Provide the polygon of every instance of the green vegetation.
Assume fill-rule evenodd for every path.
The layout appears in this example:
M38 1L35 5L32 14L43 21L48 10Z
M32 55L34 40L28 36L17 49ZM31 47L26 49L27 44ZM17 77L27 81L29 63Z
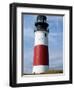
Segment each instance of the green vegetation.
M46 72L44 73L46 74L56 74L63 73L63 70L50 70Z
M46 74L59 74L63 73L63 70L49 70L46 72L38 74L36 73L37 74L34 73L30 74L26 74L26 73L23 75L35 75Z

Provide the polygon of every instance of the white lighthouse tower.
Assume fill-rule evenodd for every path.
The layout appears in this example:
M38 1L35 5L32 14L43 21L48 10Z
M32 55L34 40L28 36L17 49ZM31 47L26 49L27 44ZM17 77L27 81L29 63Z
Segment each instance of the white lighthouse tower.
M33 71L31 72L36 73L46 73L44 72L48 71L49 67L49 60L48 47L48 25L46 16L42 15L38 15L37 18L37 20L35 24L36 28L35 32L34 30L35 34L35 39L34 50L34 54L33 67Z

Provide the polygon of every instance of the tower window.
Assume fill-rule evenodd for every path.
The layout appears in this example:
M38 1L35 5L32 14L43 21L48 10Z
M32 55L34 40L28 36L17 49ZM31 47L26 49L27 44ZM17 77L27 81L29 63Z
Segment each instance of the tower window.
M45 38L47 36L46 32L45 34Z

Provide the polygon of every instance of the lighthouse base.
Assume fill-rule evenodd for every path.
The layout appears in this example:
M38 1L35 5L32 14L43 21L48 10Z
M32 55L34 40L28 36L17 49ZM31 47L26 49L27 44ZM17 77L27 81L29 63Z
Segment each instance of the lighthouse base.
M48 65L40 65L36 66L33 66L33 71L31 72L35 74L36 73L46 73L44 72L48 71L49 67Z

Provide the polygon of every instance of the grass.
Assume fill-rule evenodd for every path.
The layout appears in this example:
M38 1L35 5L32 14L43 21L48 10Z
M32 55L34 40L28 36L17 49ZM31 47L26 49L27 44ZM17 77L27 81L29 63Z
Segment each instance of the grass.
M63 73L63 70L48 70L48 71L44 73L46 74L56 74Z
M63 70L49 70L46 72L37 74L33 73L32 74L30 73L31 74L26 74L26 73L23 75L35 75L46 74L59 74L63 73Z

